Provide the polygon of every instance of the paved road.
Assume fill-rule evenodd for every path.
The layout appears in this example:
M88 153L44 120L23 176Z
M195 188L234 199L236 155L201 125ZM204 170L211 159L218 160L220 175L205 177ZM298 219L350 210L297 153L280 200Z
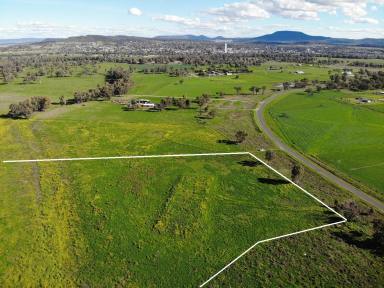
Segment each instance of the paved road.
M277 147L285 152L306 166L315 171L329 181L349 191L364 201L368 203L376 208L382 212L384 212L384 204L377 199L371 196L332 173L319 165L283 142L268 126L264 117L264 111L266 106L271 102L283 94L279 93L276 93L260 103L256 110L256 113L258 120L260 128L272 141Z

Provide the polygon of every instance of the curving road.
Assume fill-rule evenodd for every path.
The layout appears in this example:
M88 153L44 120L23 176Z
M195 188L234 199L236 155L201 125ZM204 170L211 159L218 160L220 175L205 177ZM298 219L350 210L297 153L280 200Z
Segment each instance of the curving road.
M264 111L267 105L279 97L283 95L282 93L276 93L259 103L256 109L256 114L259 124L260 128L272 141L277 147L291 156L304 165L315 171L323 177L336 185L349 191L364 201L368 203L376 208L382 212L384 212L384 204L380 201L347 182L319 165L299 152L283 142L268 126L264 116Z

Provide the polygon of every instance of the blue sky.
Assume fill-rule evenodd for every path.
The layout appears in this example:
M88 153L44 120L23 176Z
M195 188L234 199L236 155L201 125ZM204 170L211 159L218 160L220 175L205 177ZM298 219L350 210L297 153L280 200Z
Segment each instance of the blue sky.
M203 34L211 36L257 36L280 30L298 30L311 34L338 37L361 38L367 37L384 38L384 0L251 0L247 1L197 0L190 1L172 0L137 0L133 1L113 0L106 1L96 0L81 1L69 0L0 0L0 38L41 37L64 37L89 34L150 36L161 35L192 34Z

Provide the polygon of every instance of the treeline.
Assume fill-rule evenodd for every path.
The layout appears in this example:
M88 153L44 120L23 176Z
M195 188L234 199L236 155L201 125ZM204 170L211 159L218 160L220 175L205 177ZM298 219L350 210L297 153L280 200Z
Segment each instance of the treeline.
M384 68L384 64L379 63L367 62L355 61L348 64L351 66L357 67L370 68Z
M326 88L331 89L349 89L353 91L360 91L380 89L384 89L384 71L370 71L366 69L360 69L359 72L352 76L350 76L346 73L338 74L334 74L330 75L330 80L326 83Z
M169 74L169 76L175 77L179 77L188 75L188 73L192 71L192 69L187 67L180 67L180 68L172 66L164 65L159 65L161 66L157 66L149 68L145 68L138 72L140 72L146 74Z
M16 119L20 118L24 118L27 119L31 116L33 112L41 112L47 109L51 103L51 102L50 98L46 97L32 97L32 98L22 101L17 104L11 104L9 108L9 110L8 117Z
M113 68L108 70L105 76L105 84L94 89L90 89L85 92L77 91L74 93L74 97L72 101L70 99L69 103L73 102L78 104L81 103L91 101L109 100L114 96L119 96L127 93L132 84L130 76L130 71L126 70L121 67Z

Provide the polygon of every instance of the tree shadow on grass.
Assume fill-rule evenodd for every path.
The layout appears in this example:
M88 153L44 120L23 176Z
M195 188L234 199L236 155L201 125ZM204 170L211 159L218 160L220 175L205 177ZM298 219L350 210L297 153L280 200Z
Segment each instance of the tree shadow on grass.
M278 179L262 178L258 178L258 181L261 183L266 184L277 185L281 185L290 184L290 182L284 179Z
M358 231L337 231L332 233L332 235L340 239L344 242L350 245L356 246L358 248L368 250L375 254L379 256L383 256L383 251L380 250L374 240L370 238L366 238L368 237L362 233Z
M234 145L239 144L235 141L226 139L220 139L222 140L218 140L217 143L230 145Z
M0 119L4 119L17 120L28 120L28 118L22 117L12 117L8 114L1 114L0 117Z
M242 160L244 161L239 161L238 164L239 164L246 167L255 167L261 165L261 163L257 161L249 160Z

